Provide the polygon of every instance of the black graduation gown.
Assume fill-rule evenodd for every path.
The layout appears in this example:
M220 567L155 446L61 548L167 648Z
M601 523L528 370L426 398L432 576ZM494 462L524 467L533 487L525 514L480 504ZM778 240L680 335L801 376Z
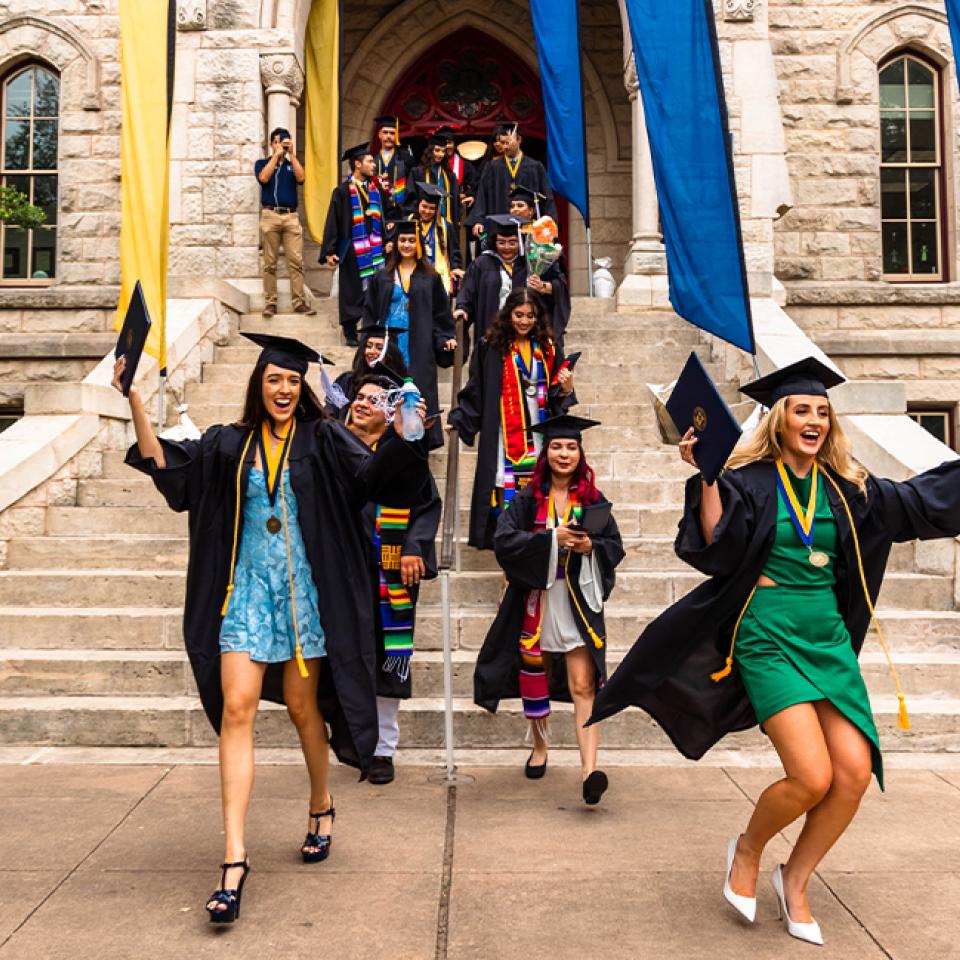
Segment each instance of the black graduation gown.
M532 532L537 515L537 502L529 485L516 496L498 521L494 543L497 560L507 577L508 586L478 656L474 674L474 702L494 713L501 699L519 698L520 641L527 591L546 589L553 535L551 531ZM599 687L606 679L606 634L603 612L595 613L585 602L579 581L584 555L570 552L567 570L567 583L577 602L571 605L581 637L594 662ZM602 534L591 537L600 572L604 603L615 585L615 569L625 555L616 521L611 516ZM550 666L548 678L551 699L571 701L563 656L549 657ZM578 606L593 632L604 642L599 649L578 613Z
M405 443L391 430L373 454L336 420L300 421L288 457L291 484L297 499L302 537L318 591L320 621L325 634L327 657L321 668L318 701L331 730L331 743L340 761L366 770L378 740L375 688L376 647L373 617L369 599L369 549L360 514L367 500L408 507L424 501L429 475L424 445ZM235 426L213 426L198 440L178 442L162 440L166 467L160 470L153 459L142 458L136 445L129 449L125 462L151 477L173 511L189 513L190 546L183 628L186 648L205 713L219 734L223 707L220 677L219 634L231 560L236 503L236 474L248 431ZM282 704L282 664L270 664L265 671L262 698ZM243 467L240 488L244 495L256 448L251 443ZM242 537L243 508L238 509Z
M498 439L501 429L501 405L503 354L482 340L472 356L468 381L458 394L457 405L448 415L448 422L455 427L460 438L469 446L473 446L476 436L480 434L477 463L473 487L468 541L470 545L479 549L493 549L495 528L490 518L490 505L498 469ZM554 386L548 393L548 416L555 416L566 412L577 403L575 392L567 396L561 396L559 387ZM563 361L563 353L558 349L555 355L555 371Z
M377 153L376 157L378 177L389 184L391 189L393 202L396 206L404 207L409 192L415 188L410 177L410 172L414 164L413 158L408 149L397 147L394 151L389 165L383 163L382 152ZM405 180L405 193L403 197L397 200L395 186L398 180Z
M345 249L339 268L339 315L341 326L354 328L358 319L363 315L364 289L352 240L353 215L348 181L344 181L333 190L326 220L319 262L324 262L328 256L337 255ZM381 190L382 218L381 229L385 229L387 223L394 222L402 217L402 212L385 193ZM368 230L376 222L367 217Z
M415 185L419 182L440 183L443 187L442 178L438 179L436 167L430 167L428 177L428 169L421 165L416 165L410 173L410 181L412 185L408 192L404 207L408 213L416 214L419 201L418 192ZM444 165L449 187L450 199L450 215L449 220L456 226L460 223L461 213L460 198L461 190L456 178L451 170ZM439 212L442 213L447 205L446 198L440 202Z
M455 338L456 330L450 309L449 301L438 274L416 269L411 277L409 296L409 372L425 401L428 415L439 409L437 368L452 367L455 352L443 350L445 341ZM394 275L381 268L372 279L365 296L364 311L364 325L383 324L387 318L393 293ZM443 446L443 432L439 417L426 434L428 448L432 450Z
M456 307L467 312L467 322L472 325L477 341L481 340L499 309L501 274L499 258L491 253L484 253L475 259L467 269L457 294ZM541 295L549 319L555 342L562 345L571 310L570 293L560 264L557 260L543 275L542 279L552 283L552 291L549 296ZM525 257L518 256L514 263L512 286L514 290L526 287L528 278L528 265Z
M426 568L421 580L435 579L438 575L435 541L441 518L442 502L433 477L429 481L429 499L424 503L411 509L410 523L407 529L401 556L420 556ZM365 529L370 546L370 566L373 590L372 594L377 642L376 689L377 696L401 699L409 699L412 695L412 673L408 675L406 680L400 680L395 671L387 672L383 668L386 658L380 609L378 560L372 549L373 536L375 531L376 505L371 503L364 508L363 515ZM414 615L419 592L419 587L410 587L408 592L414 605Z
M554 198L544 166L538 161L523 153L515 179L511 174L504 157L496 157L484 165L476 195L476 201L471 208L467 220L468 228L482 222L489 216L510 213L510 192L514 184L524 186L545 196L539 205L541 216L549 216L556 220L557 212Z
M737 670L717 683L709 675L724 667L734 624L764 568L775 540L778 495L774 463L764 460L727 473L718 480L725 511L709 546L702 537L698 516L701 493L699 474L687 481L685 508L675 545L678 556L710 578L670 607L647 627L597 697L591 722L602 720L633 704L643 708L660 724L683 756L697 760L727 733L751 728L757 721ZM869 477L866 500L853 484L836 477L853 514L871 599L876 602L892 543L960 535L960 461L955 459L903 483ZM838 531L836 601L858 655L871 620L860 580L852 534L844 507L831 483L824 481Z
M446 242L446 255L448 263L450 269L461 269L463 265L463 260L459 236L460 230L448 221L444 219L442 221L445 225L446 230L445 234ZM438 229L442 218L438 215L437 219ZM425 249L424 256L428 255ZM427 223L425 226L430 227Z

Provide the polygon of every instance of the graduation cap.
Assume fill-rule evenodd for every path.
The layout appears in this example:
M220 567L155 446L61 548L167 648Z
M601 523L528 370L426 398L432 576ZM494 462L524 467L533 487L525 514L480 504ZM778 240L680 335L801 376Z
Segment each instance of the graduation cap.
M378 129L389 128L399 129L399 119L395 116L390 116L385 115L376 117L374 121Z
M367 155L373 155L368 142L356 145L345 150L341 157L342 161L353 163Z
M509 195L511 199L517 199L521 200L531 207L535 207L538 202L546 199L545 195L519 183L515 183L512 187Z
M572 439L582 443L582 432L593 427L601 425L599 421L568 414L563 414L548 419L538 424L531 426L531 431L539 433L543 436L544 442L548 443L553 440L566 439Z
M434 146L441 146L446 147L449 138L445 134L441 134L438 130L430 134L429 133L427 140L429 145Z
M394 238L401 236L417 236L419 231L419 221L412 219L395 221L393 233Z
M504 214L495 214L487 217L486 220L487 231L493 236L510 236L515 234L519 235L520 229L524 226L528 225L530 221L526 218Z
M366 323L360 328L359 333L367 337L381 338L385 337L390 333L402 333L407 331L408 327L402 325L390 324L388 328L386 323L382 321L375 321L370 323Z
M296 339L264 333L243 332L242 336L263 348L256 364L265 365L269 363L305 375L310 363L334 365L334 361L325 357L317 351Z
M450 124L439 127L433 132L432 136L442 137L446 143L456 138L456 128Z
M403 386L406 378L399 374L390 367L381 359L370 366L373 375L384 379L399 388ZM396 328L390 328L395 330Z
M791 395L806 395L826 397L829 389L845 382L845 378L839 373L813 357L807 357L740 387L742 393L770 409L778 400Z
M417 181L416 186L419 197L423 200L437 205L450 194L439 185L434 183L428 183L421 181Z

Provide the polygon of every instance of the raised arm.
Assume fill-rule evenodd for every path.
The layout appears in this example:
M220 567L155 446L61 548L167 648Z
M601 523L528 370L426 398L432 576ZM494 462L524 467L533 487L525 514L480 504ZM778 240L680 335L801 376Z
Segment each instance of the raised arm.
M138 390L135 385L131 385L128 397L140 455L144 459L152 459L161 470L165 465L163 449L161 444L154 431ZM121 379L126 368L126 355L115 359L112 386L122 393Z
M960 459L954 459L903 482L897 482L886 479L871 478L868 497L872 499L871 513L880 520L891 539L899 542L960 536Z

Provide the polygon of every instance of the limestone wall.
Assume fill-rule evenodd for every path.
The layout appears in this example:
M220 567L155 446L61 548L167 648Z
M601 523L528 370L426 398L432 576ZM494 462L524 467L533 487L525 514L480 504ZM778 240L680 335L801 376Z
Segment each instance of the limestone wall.
M782 281L877 281L881 274L879 167L880 157L878 63L895 51L908 47L923 53L944 69L943 89L947 97L945 148L949 221L955 220L955 138L960 118L960 99L943 4L856 0L825 4L799 3L794 0L769 0L770 42L775 56L786 139L788 167L793 186L795 207L775 225L776 274ZM950 278L956 278L956 232L951 225L945 258Z

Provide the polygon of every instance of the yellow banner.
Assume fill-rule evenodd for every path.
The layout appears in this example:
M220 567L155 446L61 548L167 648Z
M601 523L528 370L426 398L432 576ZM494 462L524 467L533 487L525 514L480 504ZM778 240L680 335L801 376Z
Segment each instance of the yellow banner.
M121 231L120 242L121 290L114 327L120 331L135 285L139 279L152 324L145 351L158 360L162 370L166 365L165 309L169 222L168 207L169 162L169 114L172 98L174 21L171 12L173 0L119 0L121 67Z
M326 212L332 191L338 185L340 173L338 147L339 89L339 0L313 0L307 24L305 49L306 69L305 134L305 180L303 193L307 226L312 238L319 243L322 239Z

